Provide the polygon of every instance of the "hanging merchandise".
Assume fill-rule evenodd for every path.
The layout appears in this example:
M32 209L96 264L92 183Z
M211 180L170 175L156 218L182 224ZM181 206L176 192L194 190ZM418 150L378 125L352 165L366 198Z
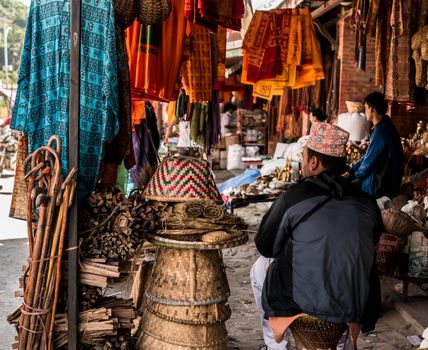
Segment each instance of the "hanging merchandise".
M218 90L214 90L213 95L213 100L209 106L209 117L207 126L205 132L205 144L204 142L205 150L209 156L212 146L218 144L220 137L221 130L220 113L220 94Z
M243 62L242 83L253 85L253 95L270 100L275 95L282 95L285 87L290 87L295 89L313 85L319 80L324 79L321 52L310 12L306 7L302 9L290 9L266 11L256 11L244 38L243 47Z
M127 31L128 35L127 37L128 43L132 44L134 48L129 54L130 58L131 84L131 88L133 88L133 97L141 91L142 95L142 99L146 94L148 98L157 96L160 92L162 81L162 54L161 50L163 25L159 23L153 25L147 26L140 25L137 21Z
M132 25L137 16L137 4L141 1L135 0L113 0L114 9L115 13L115 20L117 25L123 30L127 28Z
M137 164L130 170L131 177L135 188L145 188L158 164L158 151L160 144L160 137L157 125L157 118L153 108L149 102L145 102L146 114L146 118L141 120L140 123L134 125L133 141Z
M132 150L132 135L131 112L131 101L130 80L130 76L127 56L126 52L124 32L120 30L117 39L117 44L120 49L121 55L117 57L120 64L120 69L118 77L118 96L120 101L118 115L119 130L113 141L109 144L106 145L106 148L103 168L109 167L117 169L117 168L123 161L126 158L125 164L128 169L133 166L135 162ZM114 185L116 181L116 176L111 176L110 184ZM103 172L102 178L105 177L105 172Z
M207 102L212 100L213 81L212 70L212 61L210 31L202 26L188 23L186 42L183 60L182 69L183 84L189 99L190 103L199 102Z
M63 144L62 167L65 173L68 168L68 116L70 80L70 1L41 0L31 2L21 63L15 104L12 118L11 127L28 135L29 150L30 152L47 143L51 135L59 135ZM117 43L113 6L111 1L101 1L90 0L82 2L82 18L80 88L80 124L79 143L80 147L79 162L79 192L83 198L95 187L104 153L104 143L112 141L118 130L118 112L119 108L118 79L120 68L117 58L120 53Z
M18 148L16 158L15 178L11 201L9 216L16 219L26 220L26 206L27 188L25 180L25 175L24 162L28 155L28 142L27 137L23 136L19 133L18 140Z
M151 25L158 23L167 19L171 11L171 0L139 0L137 6L137 13L138 21L142 24L146 26Z
M184 2L181 0L171 0L171 13L164 22L149 26L140 25L137 21L126 31L126 38L129 61L131 79L132 97L139 99L146 98L155 100L166 101L176 100L179 90L179 73L181 65L184 45L186 22L184 15Z
M191 112L190 135L190 139L194 141L201 146L205 144L205 133L209 119L209 103L193 103L191 108Z
M415 56L413 57L416 61L416 85L423 85L421 63L418 55L417 46L417 41L412 41L413 36L426 22L426 16L428 4L425 0L408 1L394 0L379 0L370 2L367 18L361 18L368 34L375 37L375 53L376 85L380 87L384 90L386 99L393 102L404 103L412 105L414 103L415 95L414 87L415 83L414 69L412 62L412 48ZM361 10L358 5L353 11Z
M391 31L390 20L392 0L382 0L379 2L378 15L376 20L375 43L375 58L376 80L376 85L384 88L386 80L386 76L387 64L389 56L389 46L391 42Z
M188 113L189 106L189 96L187 95L186 94L184 90L182 90L177 100L175 107L175 117L179 120L183 120Z
M354 17L356 33L355 39L355 61L357 64L359 70L365 71L366 53L366 24L367 16L369 8L369 0L361 0L355 2L354 13Z
M216 34L211 34L210 38L211 38L212 67L212 72L213 86L214 90L221 90L224 86L226 74L226 52L227 32L226 28L219 26Z
M331 116L332 118L337 116L338 111L338 107L340 79L340 61L335 54L330 75L330 81L329 85L327 89L326 108L325 107L326 114Z
M217 25L219 25L233 30L240 31L241 29L241 20L244 16L245 9L243 0L185 0L185 17L190 21L196 24L204 26L212 31L217 32Z
M220 88L224 84L226 73L226 52L227 32L226 28L219 26L217 32L216 38L218 58L218 62L217 77L216 81L214 88Z
M189 115L190 117L190 140L194 142L205 150L205 151L209 156L212 146L219 142L220 134L220 103L219 105L220 94L218 90L214 90L213 95L213 101L208 103L193 103L189 105L190 111Z
M412 53L412 57L415 62L416 71L415 75L416 85L419 87L424 87L428 90L427 78L428 50L428 25L426 25L421 28L418 31L412 38L411 43Z
M410 76L411 66L411 49L410 45L412 33L412 25L415 16L412 3L408 1L393 0L392 6L390 23L392 31L389 57L387 67L387 72L385 86L385 99L402 103L414 103L414 76Z

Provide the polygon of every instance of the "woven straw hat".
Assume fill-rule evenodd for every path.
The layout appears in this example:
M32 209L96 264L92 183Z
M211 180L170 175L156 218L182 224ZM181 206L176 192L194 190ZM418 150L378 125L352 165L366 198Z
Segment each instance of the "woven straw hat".
M144 25L151 25L164 20L168 17L171 11L171 0L138 0L137 11L137 17L139 22Z
M195 157L175 156L167 156L162 161L146 188L144 193L144 197L151 200L167 202L181 202L207 200L221 201L220 195L211 174L209 163L206 161Z
M159 317L147 310L144 313L142 323L143 332L138 344L140 349L184 349L204 349L221 350L226 349L227 333L224 322L217 323L210 325L191 325L172 322ZM149 338L154 338L154 340Z
M346 101L347 108L349 113L353 113L355 112L362 113L365 111L364 106L361 102L351 101Z
M151 279L150 285L146 292L146 297L152 301L167 305L187 306L192 305L206 305L218 303L226 301L230 294L222 259L218 251L202 251L187 249L182 250L160 247L157 251Z

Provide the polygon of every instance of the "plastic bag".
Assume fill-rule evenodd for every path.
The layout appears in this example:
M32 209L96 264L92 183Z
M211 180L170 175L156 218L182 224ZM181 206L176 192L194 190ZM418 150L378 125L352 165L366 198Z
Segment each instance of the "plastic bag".
M243 157L245 153L244 149L241 145L235 144L229 146L227 156L227 170L229 170L244 169L245 167L243 162L242 161L242 157Z
M258 170L254 169L247 169L246 171L239 175L230 179L223 183L218 186L219 192L222 193L222 194L231 189L240 187L241 185L250 184L258 177L260 176L260 172Z

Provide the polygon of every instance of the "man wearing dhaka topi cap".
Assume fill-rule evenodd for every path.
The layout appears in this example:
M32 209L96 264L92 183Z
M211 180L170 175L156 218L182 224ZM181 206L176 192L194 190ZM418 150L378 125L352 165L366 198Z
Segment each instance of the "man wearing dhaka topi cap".
M287 327L297 315L304 314L312 316L324 321L338 323L350 323L367 331L374 329L380 310L380 285L375 263L375 250L382 228L382 219L375 201L351 184L342 175L346 162L345 146L350 134L339 127L326 123L314 123L303 152L302 167L303 179L279 197L265 215L255 238L256 247L262 256L255 262L251 270L252 286L258 308L262 318L265 349L289 349Z

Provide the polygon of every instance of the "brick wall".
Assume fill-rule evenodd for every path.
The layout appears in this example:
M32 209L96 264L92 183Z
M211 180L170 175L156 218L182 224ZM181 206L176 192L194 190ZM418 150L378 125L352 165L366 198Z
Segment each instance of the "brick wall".
M366 71L362 71L358 70L354 59L355 45L355 34L349 23L345 19L340 19L337 25L337 39L339 43L339 48L338 55L341 60L339 94L339 114L347 112L346 104L346 100L359 101L363 100L366 95L371 92L379 89L374 85L375 77L375 61L374 38L367 38L366 53Z

